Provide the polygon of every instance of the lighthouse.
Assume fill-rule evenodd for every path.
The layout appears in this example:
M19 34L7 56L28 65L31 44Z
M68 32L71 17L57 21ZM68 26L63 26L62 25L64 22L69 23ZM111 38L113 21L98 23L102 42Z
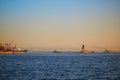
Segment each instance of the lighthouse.
M82 48L82 53L89 53L89 51L85 49L85 45L83 43Z
M82 53L86 52L85 51L85 47L86 46L82 45Z

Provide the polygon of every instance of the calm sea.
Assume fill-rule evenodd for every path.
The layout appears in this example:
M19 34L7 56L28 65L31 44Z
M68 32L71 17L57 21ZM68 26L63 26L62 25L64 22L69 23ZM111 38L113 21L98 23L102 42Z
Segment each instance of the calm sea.
M120 80L120 53L100 53L88 54L70 53L26 53L24 54L1 54L0 57L0 80Z

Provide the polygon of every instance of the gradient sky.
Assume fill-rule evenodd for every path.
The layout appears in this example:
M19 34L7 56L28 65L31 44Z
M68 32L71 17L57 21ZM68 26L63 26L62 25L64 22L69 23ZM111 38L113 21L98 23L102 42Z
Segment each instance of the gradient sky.
M5 43L13 41L20 47L27 48L33 50L52 50L56 49L67 50L81 50L81 48L82 44L86 44L85 45L88 50L102 50L103 48L108 49L110 49L114 51L120 51L120 0L0 0L0 41L1 43Z

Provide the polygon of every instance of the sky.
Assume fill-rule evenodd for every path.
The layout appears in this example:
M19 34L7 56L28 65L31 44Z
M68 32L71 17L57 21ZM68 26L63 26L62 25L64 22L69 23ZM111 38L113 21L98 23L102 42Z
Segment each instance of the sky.
M67 51L76 50L78 51L81 50L81 46L84 44L86 49L91 50L99 50L109 49L115 51L120 51L120 0L0 0L0 43L8 43L12 41L17 44L18 47L26 48L29 50L38 50L42 51L47 50L51 50L58 49Z

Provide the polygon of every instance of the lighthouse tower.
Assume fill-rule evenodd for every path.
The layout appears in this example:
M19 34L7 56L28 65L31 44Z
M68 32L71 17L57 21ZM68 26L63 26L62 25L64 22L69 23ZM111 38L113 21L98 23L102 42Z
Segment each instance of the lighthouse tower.
M82 45L82 53L86 52L85 51L85 47L86 46Z

